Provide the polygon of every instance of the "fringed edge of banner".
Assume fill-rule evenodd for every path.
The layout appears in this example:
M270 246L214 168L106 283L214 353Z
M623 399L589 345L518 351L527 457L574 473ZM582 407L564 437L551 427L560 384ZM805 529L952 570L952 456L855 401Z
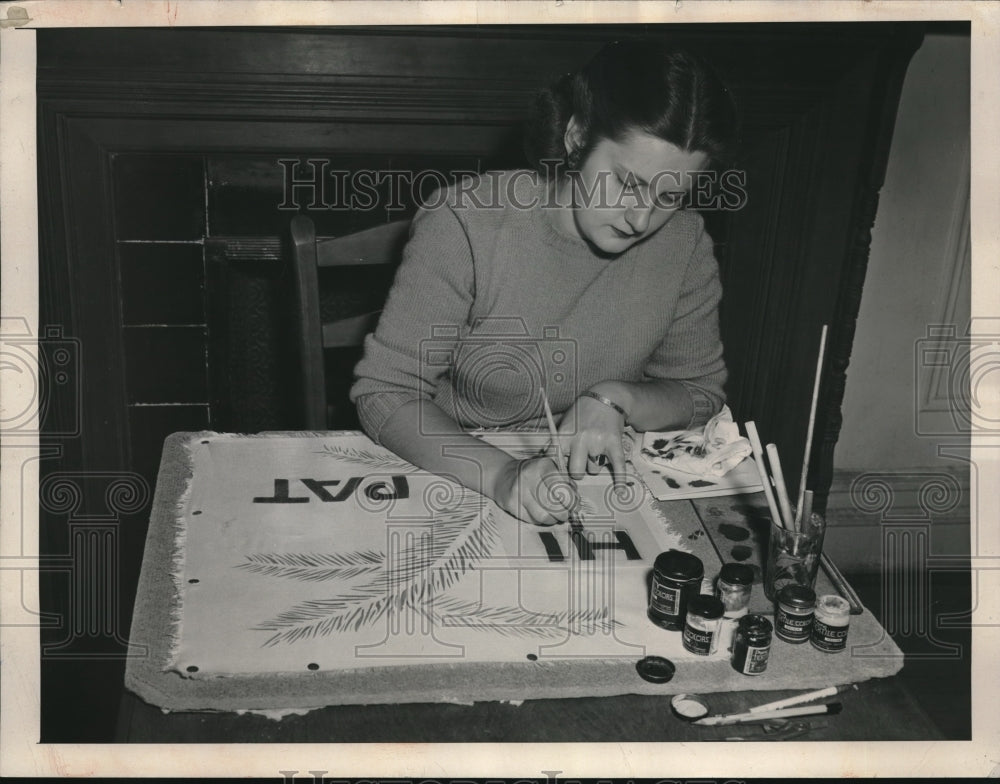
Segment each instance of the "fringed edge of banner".
M678 533L665 511L661 508L656 500L651 493L645 492L643 502L647 513L652 515L653 519L660 525L662 533L671 548L678 549L689 552L685 546L683 534Z
M193 468L194 456L192 445L203 438L203 434L197 434L189 440L184 445L191 468L185 480L185 486L174 507L174 526L173 549L171 554L170 567L173 590L169 613L170 625L168 655L164 671L176 670L182 636L182 626L184 599L185 548L187 533L187 519L185 511L189 502L194 482L194 472Z

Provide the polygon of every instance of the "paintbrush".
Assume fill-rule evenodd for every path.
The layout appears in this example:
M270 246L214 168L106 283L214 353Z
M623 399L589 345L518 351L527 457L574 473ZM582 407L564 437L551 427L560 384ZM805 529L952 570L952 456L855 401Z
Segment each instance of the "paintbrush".
M540 391L546 418L550 433L555 449L560 470L566 469L568 477L568 469L558 432L547 396L543 387ZM569 520L570 525L576 527L582 524L575 505L570 509Z
M831 715L840 713L842 709L842 703L831 703L822 705L793 707L782 709L715 716L708 717L692 722L696 725L707 726L716 726L779 719L783 719L800 716L829 714Z
M792 511L778 451L775 444L767 444L766 450L775 484L776 495L786 528L792 529L794 524L794 529L797 533L799 529Z
M771 487L770 479L765 466L763 450L754 421L746 421L745 427L751 446L755 463L762 485L764 493L772 519L779 527L784 528L785 524L779 512Z
M798 499L794 527L796 531L800 530L803 519L804 496L808 475L808 466L813 439L819 392L827 339L828 326L823 324L814 380L809 418L807 428L807 434L800 476Z
M858 615L864 613L864 608L860 598L838 568L826 554L822 553L820 557L820 563L831 582L839 593L849 602L851 615Z
M851 689L857 690L857 684L846 684L848 685L833 686L805 693L780 700L759 705L749 709L748 713L757 713L778 710L836 695Z

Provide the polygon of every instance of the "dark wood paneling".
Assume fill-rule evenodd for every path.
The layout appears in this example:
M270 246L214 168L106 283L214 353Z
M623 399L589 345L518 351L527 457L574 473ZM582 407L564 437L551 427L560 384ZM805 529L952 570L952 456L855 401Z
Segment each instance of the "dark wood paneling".
M165 438L172 433L180 431L208 429L209 425L209 405L150 405L130 405L128 413L128 419L132 450L134 470L143 476L156 475Z
M164 240L171 241L200 240L205 234L204 168L201 156L174 156L154 154L126 154L114 156L113 163L115 183L115 231L117 240Z
M123 325L192 325L205 324L203 247L199 244L184 245L178 244L119 243L118 254L120 269Z
M123 328L124 351L129 403L206 403L208 399L208 388L205 355L206 351L206 333L203 327L136 326Z

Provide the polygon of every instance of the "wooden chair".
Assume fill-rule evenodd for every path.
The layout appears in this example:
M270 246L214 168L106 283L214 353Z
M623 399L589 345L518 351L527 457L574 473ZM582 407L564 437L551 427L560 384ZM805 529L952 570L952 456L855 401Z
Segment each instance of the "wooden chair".
M377 310L324 323L320 311L319 272L321 268L384 265L397 265L409 233L410 220L390 222L353 234L335 238L317 240L313 221L305 215L296 215L290 225L293 276L292 299L295 311L293 320L300 368L302 417L302 428L310 430L326 430L329 425L330 415L327 398L324 351L328 349L360 346L366 334L375 328L381 311Z

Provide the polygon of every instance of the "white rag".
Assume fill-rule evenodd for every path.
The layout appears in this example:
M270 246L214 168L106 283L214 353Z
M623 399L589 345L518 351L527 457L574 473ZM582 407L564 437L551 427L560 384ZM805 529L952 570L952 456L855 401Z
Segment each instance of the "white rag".
M721 477L734 468L753 452L748 440L741 436L728 406L724 406L720 412L699 429L665 432L647 432L643 434L641 453L651 463L685 473L701 476Z

